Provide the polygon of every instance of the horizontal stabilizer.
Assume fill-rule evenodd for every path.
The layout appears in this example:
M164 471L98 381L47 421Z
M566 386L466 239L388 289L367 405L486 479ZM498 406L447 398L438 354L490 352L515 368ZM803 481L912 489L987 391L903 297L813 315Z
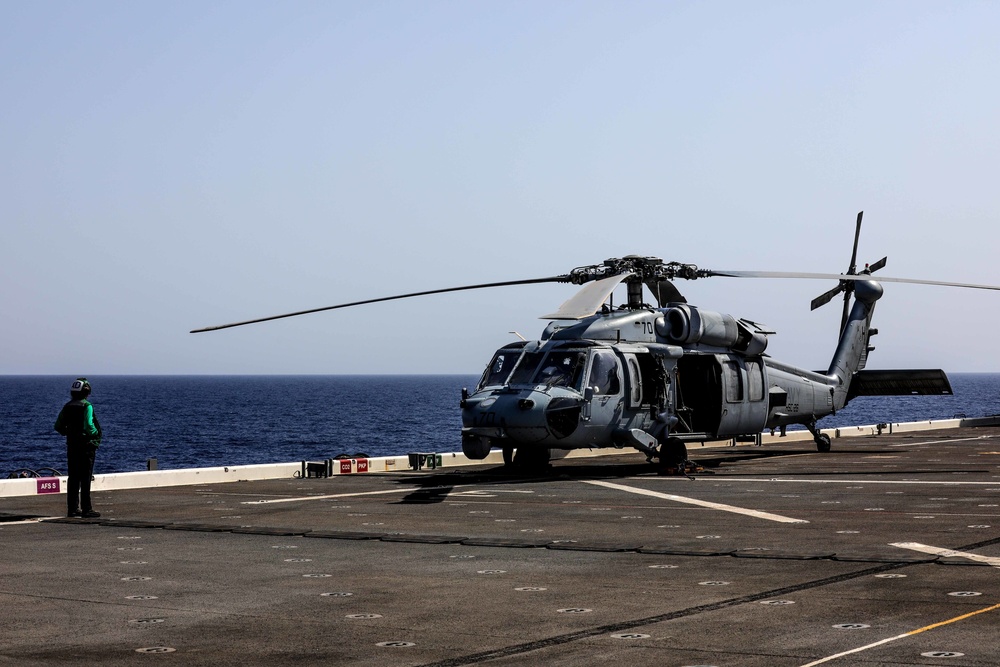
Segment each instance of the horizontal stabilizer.
M952 395L952 388L944 371L939 369L923 369L919 370L863 370L856 373L851 382L848 394L848 400L858 396L926 395Z

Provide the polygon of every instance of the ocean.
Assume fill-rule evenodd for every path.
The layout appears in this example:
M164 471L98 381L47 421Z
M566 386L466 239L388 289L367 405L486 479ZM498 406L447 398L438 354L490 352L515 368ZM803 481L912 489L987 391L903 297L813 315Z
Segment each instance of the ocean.
M156 458L160 469L223 466L326 459L342 454L376 456L404 455L408 452L460 452L460 389L474 386L479 376L466 375L376 376L90 376L94 390L91 399L105 435L94 466L97 473L147 470L147 460ZM60 409L67 399L72 376L0 376L0 420L6 433L0 451L0 479L17 470L51 468L65 473L65 440L51 428ZM859 397L836 415L821 420L822 428L890 422L905 422L1000 414L1000 374L950 374L954 396Z

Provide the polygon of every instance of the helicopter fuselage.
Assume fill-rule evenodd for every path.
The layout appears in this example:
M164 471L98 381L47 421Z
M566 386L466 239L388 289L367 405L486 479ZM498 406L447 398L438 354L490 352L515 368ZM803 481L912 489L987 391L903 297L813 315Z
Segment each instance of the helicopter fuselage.
M484 459L492 448L572 449L606 447L634 447L652 455L666 441L694 442L758 434L763 430L795 423L811 424L838 409L836 389L842 378L799 369L773 360L765 354L768 331L756 323L682 304L666 307L605 311L572 323L551 322L538 341L512 343L497 351L473 392L465 394L462 402L463 452L472 459ZM860 316L866 330L869 310Z

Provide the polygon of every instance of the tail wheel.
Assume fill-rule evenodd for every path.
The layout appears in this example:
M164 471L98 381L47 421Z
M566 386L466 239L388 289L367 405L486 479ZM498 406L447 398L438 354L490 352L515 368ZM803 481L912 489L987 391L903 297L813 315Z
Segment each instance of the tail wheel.
M831 439L829 435L822 433L818 433L814 439L816 443L817 449L820 452L829 452L831 449Z

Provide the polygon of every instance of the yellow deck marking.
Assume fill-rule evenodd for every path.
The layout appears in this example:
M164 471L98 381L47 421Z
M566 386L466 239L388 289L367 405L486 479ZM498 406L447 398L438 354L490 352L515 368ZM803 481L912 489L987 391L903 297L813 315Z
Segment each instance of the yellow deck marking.
M794 483L811 484L874 484L897 485L929 485L952 486L992 486L1000 488L1000 482L994 481L975 482L971 481L907 480L861 479L811 479L789 478L754 478L728 477L720 475L714 479L731 484L738 482ZM683 477L673 478L662 477L657 479L664 481L676 479L690 481Z
M813 667L839 658L845 656L857 653L895 641L947 625L984 613L1000 609L1000 604L996 604L988 607L968 613L940 622L929 625L897 636L884 639L874 643L836 654L803 665L800 667Z

